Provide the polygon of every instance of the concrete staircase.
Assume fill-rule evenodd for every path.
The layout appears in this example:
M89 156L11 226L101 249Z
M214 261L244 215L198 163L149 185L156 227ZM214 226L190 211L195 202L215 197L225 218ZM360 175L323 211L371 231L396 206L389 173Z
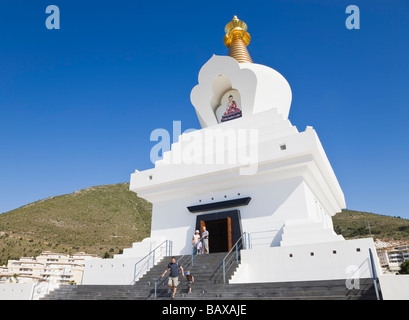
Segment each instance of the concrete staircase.
M339 300L376 299L375 290L372 279L360 279L360 289L346 289L345 280L315 281L268 283L236 284L223 284L222 267L221 263L226 253L215 253L207 255L199 255L195 257L193 268L191 265L189 256L179 256L175 258L181 261L185 270L190 270L195 279L192 289L192 293L188 294L186 278L179 276L180 283L177 290L176 300L276 300L280 299ZM62 286L42 299L46 300L147 300L154 299L154 293L155 281L160 277L170 260L165 258L140 279L135 285L84 285ZM157 293L157 300L170 300L171 292L167 285L167 275L158 282ZM232 275L237 267L234 263L228 274L227 279Z

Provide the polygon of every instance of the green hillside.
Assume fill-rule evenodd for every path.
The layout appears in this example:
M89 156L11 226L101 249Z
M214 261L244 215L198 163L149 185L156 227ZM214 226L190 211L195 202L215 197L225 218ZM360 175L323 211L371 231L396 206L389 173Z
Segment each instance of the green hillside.
M8 259L18 259L23 256L36 256L46 250L71 254L82 251L88 253L97 254L102 257L111 257L125 248L130 247L133 243L149 236L151 219L151 204L140 198L134 193L129 190L129 183L115 184L92 187L69 194L47 198L5 213L0 214L0 265L7 264ZM409 242L409 220L370 213L350 210L344 210L333 217L335 231L348 239L370 236L368 225L373 236L377 239L386 241L393 240L403 240Z
M409 242L409 220L398 217L394 217L365 212L350 210L344 210L341 212L336 214L333 218L334 229L337 234L342 234L346 239L367 237L371 235L376 239L379 239L385 241L400 240Z
M7 259L17 259L22 256L36 256L45 250L70 254L82 251L102 256L112 256L136 241L140 241L150 235L151 204L129 191L129 184L121 183L122 184L106 185L92 187L69 194L47 198L5 213L0 214L0 265L7 264Z

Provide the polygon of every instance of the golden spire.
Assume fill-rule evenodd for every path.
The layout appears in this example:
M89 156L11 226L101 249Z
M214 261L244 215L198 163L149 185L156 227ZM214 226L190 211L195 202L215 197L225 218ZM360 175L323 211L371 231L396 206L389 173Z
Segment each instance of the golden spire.
M247 27L246 23L238 19L235 15L232 20L225 27L225 33L224 42L225 46L229 48L229 52L228 55L236 59L239 63L243 63L247 62L251 63L253 62L246 47L250 42L251 38L249 33L247 31Z

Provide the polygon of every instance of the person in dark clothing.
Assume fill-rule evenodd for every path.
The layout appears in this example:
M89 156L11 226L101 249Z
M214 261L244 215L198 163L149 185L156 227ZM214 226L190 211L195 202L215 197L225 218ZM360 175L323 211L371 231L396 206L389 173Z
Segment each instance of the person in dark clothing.
M175 297L176 291L177 285L178 287L179 282L178 278L181 273L184 278L183 269L183 267L178 263L176 261L175 257L171 257L171 263L168 264L167 268L163 273L161 276L163 278L169 269L170 273L168 282L168 286L172 288L173 290L172 295L172 299L176 298Z

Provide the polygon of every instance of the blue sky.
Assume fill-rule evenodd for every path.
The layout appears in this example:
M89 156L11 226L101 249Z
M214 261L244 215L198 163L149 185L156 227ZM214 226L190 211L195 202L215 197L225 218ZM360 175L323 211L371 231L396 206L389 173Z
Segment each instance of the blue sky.
M182 120L182 129L200 128L194 109L190 102L190 91L196 85L199 69L213 54L226 55L229 50L223 46L224 27L235 14L247 23L252 40L248 48L254 62L269 66L280 72L292 86L293 98L289 119L302 132L308 124L316 129L346 197L347 208L409 218L409 135L408 130L409 108L407 96L409 92L409 0L355 0L351 1L335 0L294 1L288 0L250 1L116 1L0 0L0 213L46 197L68 193L94 185L128 182L133 171L151 168L149 153L155 142L149 141L150 133L157 128L171 129L173 120ZM61 30L48 30L45 25L47 5L59 6L61 17ZM356 4L360 10L360 30L348 30L345 26L346 6Z

